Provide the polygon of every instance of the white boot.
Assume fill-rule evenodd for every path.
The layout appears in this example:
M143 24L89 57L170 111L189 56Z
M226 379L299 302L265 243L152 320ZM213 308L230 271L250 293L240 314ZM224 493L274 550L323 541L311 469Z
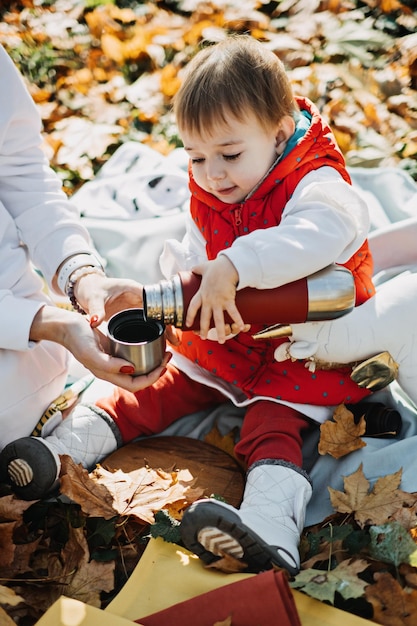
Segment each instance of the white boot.
M227 504L211 499L197 501L185 511L180 527L182 540L185 546L208 564L228 554L246 563L249 571L257 572L269 569L274 565L287 569L291 575L297 574L300 567L299 547L300 536L304 526L305 510L312 493L311 484L303 471L278 461L264 462L255 465L249 470L242 504L239 510Z
M282 361L288 358L303 359L311 359L331 363L348 364L373 357L379 353L387 351L396 362L398 366L397 382L412 400L417 404L417 273L407 273L389 280L378 288L376 295L344 316L333 321L315 322L291 325L292 333L289 343L282 344L275 352L276 360ZM370 379L364 386L373 387ZM374 373L378 376L378 365L376 364ZM368 371L372 375L372 366Z
M80 463L87 469L94 467L96 463L116 449L122 443L119 431L109 415L96 407L79 404L47 437L25 437L14 441L7 445L0 454L0 481L11 484L13 491L21 498L27 500L37 499L46 497L59 487L58 479L61 466L59 455L70 455L76 464Z

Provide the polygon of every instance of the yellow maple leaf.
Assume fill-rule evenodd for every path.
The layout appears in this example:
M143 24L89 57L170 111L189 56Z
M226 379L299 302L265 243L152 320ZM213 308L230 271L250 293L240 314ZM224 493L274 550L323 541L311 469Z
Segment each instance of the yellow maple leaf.
M205 442L215 446L220 449L227 453L234 458L236 458L234 453L235 441L235 431L233 430L223 436L218 429L217 425L214 425L210 432L205 435L204 440Z

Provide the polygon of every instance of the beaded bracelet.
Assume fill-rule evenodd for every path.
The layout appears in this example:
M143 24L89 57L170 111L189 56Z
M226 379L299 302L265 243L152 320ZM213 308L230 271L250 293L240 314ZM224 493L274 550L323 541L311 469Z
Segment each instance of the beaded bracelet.
M86 315L86 312L82 309L78 303L74 293L74 289L77 282L82 276L95 273L100 275L105 276L104 272L101 268L93 266L85 266L76 270L71 274L67 283L66 293L71 303L74 310L82 315Z
M88 253L79 253L68 258L60 267L57 277L57 284L62 293L67 293L68 282L70 277L77 269L91 266L103 269L103 267L99 259L94 254Z

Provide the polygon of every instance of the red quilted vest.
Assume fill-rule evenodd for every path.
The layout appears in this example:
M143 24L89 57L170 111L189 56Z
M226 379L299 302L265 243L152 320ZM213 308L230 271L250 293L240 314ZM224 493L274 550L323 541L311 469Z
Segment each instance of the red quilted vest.
M310 126L306 133L293 149L276 165L257 189L241 203L233 205L222 203L211 194L200 189L190 175L191 203L191 215L206 241L207 259L215 259L220 250L228 248L236 238L260 228L269 228L280 224L282 212L299 181L309 172L324 166L334 167L350 183L342 155L329 128L322 119L316 107L308 99L297 98L300 108L308 111L312 117ZM177 350L207 370L243 390L248 397L261 396L293 402L322 405L356 402L370 393L350 381L350 368L309 372L304 361L286 361L280 364L273 359L274 349L286 339L267 341L253 341L251 335L261 328L253 324L250 333L241 333L222 345L210 340L203 341L191 331L183 332L182 343ZM372 279L372 258L366 241L345 265L352 271L355 281L357 306L374 294Z

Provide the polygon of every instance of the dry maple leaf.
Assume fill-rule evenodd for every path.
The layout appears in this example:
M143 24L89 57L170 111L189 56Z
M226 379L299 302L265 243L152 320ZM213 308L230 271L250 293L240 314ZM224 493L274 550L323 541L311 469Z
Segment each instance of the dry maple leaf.
M59 579L62 586L61 591L65 595L96 607L101 607L101 592L111 592L114 588L114 573L115 565L114 561L104 563L91 560L88 545L82 528L70 528L70 537L59 557L51 554L48 571L50 578Z
M384 626L414 626L417 622L417 591L404 589L400 585L388 572L374 573L376 583L368 586L365 590L365 595L366 599L373 607L373 620Z
M115 517L117 513L112 504L112 496L105 487L99 484L91 478L87 470L83 469L82 465L76 465L69 455L62 455L61 460L60 487L61 494L65 495L81 506L82 512L93 517L102 517L107 520Z
M223 436L220 432L216 424L215 424L211 430L205 435L204 440L207 443L211 444L227 453L231 456L236 459L234 452L236 431L234 429L225 435Z
M121 515L127 515L135 517L144 522L150 524L154 522L154 513L174 503L187 501L186 493L195 480L187 469L180 472L170 472L143 467L128 473L119 470L111 472L98 465L92 474L98 484L106 487L113 497L113 508Z
M356 425L353 414L343 405L339 405L335 410L333 415L334 421L329 420L320 425L320 438L318 446L318 451L320 455L329 454L335 458L339 458L353 451L366 446L366 443L360 437L365 433L366 425L364 416L362 416Z
M10 521L22 521L23 513L36 501L30 501L22 500L13 495L6 496L0 497L0 519Z
M403 506L396 511L390 518L393 521L397 521L407 530L415 530L417 525L417 494L408 494L404 493L404 501Z
M344 478L344 484L345 492L337 491L329 486L330 498L333 507L337 512L352 514L361 528L371 524L379 525L387 521L402 505L409 495L398 489L401 480L402 470L390 475L379 478L369 493L370 484L363 473L362 463L356 472Z

